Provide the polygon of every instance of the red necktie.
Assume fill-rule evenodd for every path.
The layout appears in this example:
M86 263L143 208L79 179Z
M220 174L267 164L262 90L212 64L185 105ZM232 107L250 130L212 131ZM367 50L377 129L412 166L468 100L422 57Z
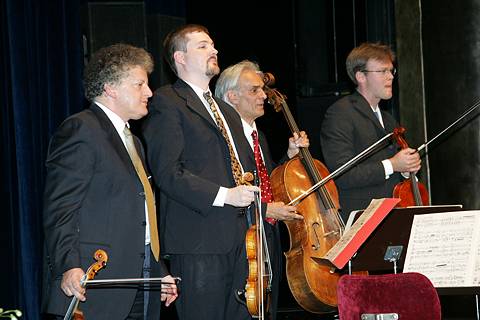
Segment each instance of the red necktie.
M271 188L270 181L264 162L261 155L258 137L257 131L254 130L252 133L254 153L255 160L258 173L260 179L260 183L261 197L262 202L267 203L273 202L273 196ZM273 225L276 223L276 220L272 218L266 218L267 222Z

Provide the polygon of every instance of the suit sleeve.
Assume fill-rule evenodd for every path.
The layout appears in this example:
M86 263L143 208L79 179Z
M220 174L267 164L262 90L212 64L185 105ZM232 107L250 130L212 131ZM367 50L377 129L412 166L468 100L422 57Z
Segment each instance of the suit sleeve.
M334 105L328 109L322 124L321 135L321 145L324 158L327 166L331 171L335 170L357 155L361 150L355 150L357 136L362 134L361 128L357 128L354 118L350 113L350 109ZM377 184L381 184L385 182L385 172L381 161L372 161L367 158L341 175L335 182L343 189L358 188Z
M60 276L69 269L81 266L79 247L79 210L85 197L86 191L92 177L94 170L95 159L92 147L85 138L87 134L85 128L78 119L69 119L64 122L52 138L46 162L47 172L44 196L44 228L49 262L55 277Z
M200 176L193 173L188 168L189 162L193 163L196 159L186 159L183 155L185 146L185 142L188 137L184 135L182 124L183 119L177 107L159 95L155 96L149 109L149 114L143 125L143 135L146 143L147 157L156 185L166 194L171 198L197 212L205 214L212 209L212 205L221 185L219 185Z

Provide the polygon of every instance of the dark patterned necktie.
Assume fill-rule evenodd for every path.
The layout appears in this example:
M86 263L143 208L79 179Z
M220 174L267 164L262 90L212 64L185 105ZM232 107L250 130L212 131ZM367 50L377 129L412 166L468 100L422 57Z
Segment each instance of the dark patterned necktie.
M159 261L160 249L155 205L153 191L147 177L144 167L136 149L131 132L125 125L124 132L127 150L138 176L142 184L144 190L147 207L147 212L149 224L150 237L150 241L151 249L156 261Z
M213 100L209 91L203 93L203 95L209 105L214 117L216 123L219 129L226 141L228 146L230 157L231 166L232 172L235 182L237 186L242 184L242 170L239 162L236 156L231 142L224 124L220 116L217 108Z
M380 110L378 107L376 111L374 111L374 113L379 122L382 127L383 127L383 123L382 123L380 114Z
M268 203L273 202L273 196L270 181L266 167L261 155L258 137L258 133L255 129L252 133L254 151L254 155L257 169L260 180L261 199L263 203ZM276 223L276 220L271 218L266 218L266 221L272 225Z

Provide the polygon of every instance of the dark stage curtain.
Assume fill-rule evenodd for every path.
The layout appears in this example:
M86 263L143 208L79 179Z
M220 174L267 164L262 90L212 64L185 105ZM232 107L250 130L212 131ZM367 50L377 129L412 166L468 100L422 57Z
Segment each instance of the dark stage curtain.
M0 4L0 87L1 162L1 204L0 243L3 261L0 265L0 308L18 308L24 313L22 319L40 319L40 309L43 243L42 226L42 195L45 175L44 162L50 136L63 119L69 115L82 109L84 105L81 81L83 62L79 17L80 0L2 0Z

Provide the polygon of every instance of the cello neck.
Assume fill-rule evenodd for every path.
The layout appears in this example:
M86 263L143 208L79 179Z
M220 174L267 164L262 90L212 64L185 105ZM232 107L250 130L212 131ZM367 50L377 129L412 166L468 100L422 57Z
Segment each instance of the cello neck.
M321 178L318 172L315 167L314 162L309 149L304 147L300 147L300 153L305 165L308 172L311 178L313 183L317 183ZM300 131L298 125L297 125L293 116L286 102L282 100L282 111L293 135L295 133L300 137Z
M304 147L300 147L300 155L303 163L311 179L313 184L318 183L321 179L320 173L318 171L315 166L314 160L308 148ZM300 137L300 131L290 110L287 104L283 98L282 101L282 111L284 115L292 134L296 133ZM324 206L326 210L335 208L334 202L326 188L323 185L318 192Z

